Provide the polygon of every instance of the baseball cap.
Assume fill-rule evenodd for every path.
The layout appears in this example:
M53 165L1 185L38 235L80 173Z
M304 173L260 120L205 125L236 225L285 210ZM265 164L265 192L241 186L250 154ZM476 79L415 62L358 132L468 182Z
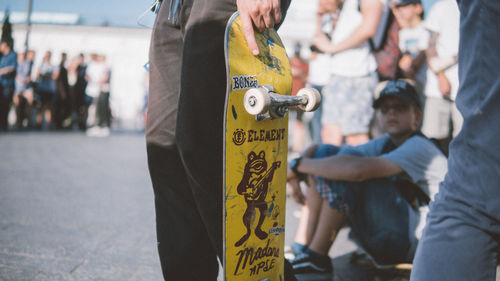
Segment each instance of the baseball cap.
M421 1L419 0L391 0L390 3L391 5L404 6L412 4L421 4Z
M380 92L378 98L374 102L372 107L376 109L379 108L383 100L388 97L395 97L409 104L417 106L420 110L422 108L420 98L414 86L408 82L404 80L390 80Z

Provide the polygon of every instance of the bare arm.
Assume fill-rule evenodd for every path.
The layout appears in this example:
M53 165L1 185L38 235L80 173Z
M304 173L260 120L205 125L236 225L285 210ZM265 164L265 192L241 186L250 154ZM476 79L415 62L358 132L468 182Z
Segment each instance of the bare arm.
M15 67L13 66L7 66L0 69L0 75L4 75L15 71Z
M301 161L298 167L298 171L302 173L319 176L327 179L353 181L362 181L370 179L395 175L403 172L402 168L392 161L388 159L380 157L361 157L349 155L340 155L318 159L306 158Z
M250 50L254 55L258 55L259 51L257 43L255 39L254 29L259 32L263 32L267 29L272 28L281 21L280 0L237 0L237 6L242 22L244 32L247 43Z
M362 16L362 22L351 34L351 35L344 40L336 44L331 43L326 36L316 36L313 40L313 45L317 46L322 52L333 54L357 47L364 42L375 35L383 11L384 5L378 0L363 0L360 7Z

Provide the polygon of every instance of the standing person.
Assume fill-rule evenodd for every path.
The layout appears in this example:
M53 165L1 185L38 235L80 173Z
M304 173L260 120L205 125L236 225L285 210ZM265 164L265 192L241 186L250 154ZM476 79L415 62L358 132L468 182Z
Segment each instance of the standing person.
M307 86L314 88L321 93L324 87L328 82L330 75L330 59L331 55L322 53L314 47L311 47L312 54L309 60L309 73L307 82ZM325 34L331 38L334 29L340 13L340 6L343 1L333 0L320 0L319 2L316 20L316 33L321 32ZM320 106L314 113L311 122L311 129L312 141L315 143L322 143L322 135L321 137L322 127L321 119L322 113L322 102Z
M0 58L0 131L8 131L8 115L13 96L15 89L15 81L17 65L17 55L12 49L12 42L2 40L0 43L0 51L2 55Z
M421 95L421 90L426 84L426 73L427 69L426 56L426 51L428 47L430 35L428 30L424 27L422 18L423 10L420 0L392 0L391 5L393 13L401 29L399 31L399 48L403 54L398 64L404 78L413 79L417 84L417 88Z
M62 53L60 62L57 70L55 73L56 81L56 85L57 89L53 112L55 128L58 129L63 129L64 125L63 123L66 118L71 114L71 100L69 88L68 75L68 71L66 67L67 57L67 53Z
M433 199L446 172L446 158L436 145L418 131L422 116L420 99L415 89L408 82L401 80L391 80L381 92L379 98L373 103L373 107L378 109L377 116L381 125L388 134L360 146L343 148L327 145L311 148L301 157L292 160L288 174L292 197L304 205L306 217L301 218L297 235L293 248L297 255L292 263L295 274L318 273L333 273L328 251L340 229L346 222L351 228L351 237L380 264L393 264L411 261L424 224L429 201ZM299 181L304 180L306 175L316 176L310 180L305 199L299 187Z
M383 32L379 27L382 18L387 17L389 12L386 0L346 0L343 5L342 10L334 31L332 41L323 34L317 33L312 43L321 51L333 55L331 61L331 76L328 84L323 91L323 110L322 114L323 132L323 142L338 145L342 145L344 137L347 144L358 145L369 141L369 124L373 114L372 104L374 91L379 79L376 72L377 64L370 47L369 38L376 37Z
M56 87L55 77L56 67L51 64L51 51L47 51L44 56L41 64L37 72L36 85L36 93L38 97L37 114L37 126L39 129L43 129L44 119L49 128L52 124L52 112L56 95L57 85Z
M18 129L22 129L24 120L28 118L28 126L32 125L31 115L34 98L34 93L33 93L31 77L34 57L34 51L30 50L28 52L22 53L18 55L18 65L16 77L15 88L15 93L13 101L16 107L16 125Z
M100 79L100 90L99 94L97 98L96 109L96 125L99 130L97 136L104 137L109 136L110 132L111 120L111 110L109 101L110 99L110 88L111 70L106 63L106 57L103 55L98 55L98 61L104 66L104 70Z
M90 56L92 60L89 65L87 73L88 79L87 93L92 99L91 107L89 110L89 117L87 123L92 126L87 132L87 136L106 137L110 135L111 115L111 111L109 106L110 84L110 70L106 63L106 59L104 55L94 54Z
M461 16L458 58L460 87L458 93L456 103L464 119L462 130L451 142L448 163L449 170L434 202L431 206L423 236L419 243L411 275L411 281L441 281L445 280L462 281L495 281L500 241L500 189L498 184L500 180L500 143L498 139L500 127L500 74L498 48L500 44L500 2L485 0L461 0L459 4Z
M429 137L440 140L441 146L447 150L448 144L451 138L456 136L460 130L463 122L463 119L456 107L455 100L457 94L459 81L458 74L457 58L459 39L459 24L460 16L456 0L440 0L432 6L429 14L425 20L424 25L430 32L430 36L429 47L426 53L429 67L427 71L426 82L424 90L425 98L425 105L422 132Z
M150 49L150 89L146 135L148 161L155 197L158 248L164 279L169 280L216 280L218 273L217 255L222 261L222 223L223 127L226 86L224 51L224 34L227 21L238 8L250 51L256 56L259 52L254 36L253 26L260 32L280 22L290 1L267 0L262 1L246 0L211 0L187 1L164 0L159 10L152 34Z
M292 76L292 95L296 96L299 90L305 87L309 71L309 67L308 62L303 59L300 54L301 50L301 44L297 43L294 48L294 54L292 58L290 58L290 64ZM305 139L305 128L303 120L304 112L299 110L293 110L295 118L292 117L293 121L293 132L292 151L296 152L300 152L304 143Z
M76 118L79 130L85 131L87 127L86 123L88 115L89 98L86 94L87 80L87 73L86 75L87 66L85 62L85 57L83 53L80 53L76 59L74 69L70 70L74 73L76 80L72 88L75 104L74 105L77 117Z

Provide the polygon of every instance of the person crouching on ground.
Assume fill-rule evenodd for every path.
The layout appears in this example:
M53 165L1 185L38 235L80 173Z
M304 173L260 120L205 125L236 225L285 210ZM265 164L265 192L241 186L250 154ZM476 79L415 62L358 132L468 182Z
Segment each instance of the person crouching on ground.
M290 162L288 173L289 192L294 199L303 205L303 210L295 240L292 248L296 256L292 263L295 274L320 273L331 274L333 270L328 252L338 232L344 224L350 225L351 232L350 237L379 264L391 264L411 262L424 224L429 201L433 199L447 171L447 159L434 143L419 132L422 115L420 99L414 87L404 80L389 81L373 104L373 108L378 109L377 117L387 134L362 145L341 147L323 145L310 147L299 157ZM299 185L302 180L308 183L304 196Z

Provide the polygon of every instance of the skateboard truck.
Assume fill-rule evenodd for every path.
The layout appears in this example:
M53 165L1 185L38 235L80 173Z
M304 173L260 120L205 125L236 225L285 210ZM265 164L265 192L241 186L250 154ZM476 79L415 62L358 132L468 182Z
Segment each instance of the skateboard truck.
M297 96L291 96L278 94L267 87L263 86L258 88L253 88L247 91L244 96L244 107L249 114L256 116L256 120L261 121L259 120L282 118L288 112L290 107L297 106L300 110L308 112L316 110L319 106L321 102L321 95L315 88L304 88L298 91Z

